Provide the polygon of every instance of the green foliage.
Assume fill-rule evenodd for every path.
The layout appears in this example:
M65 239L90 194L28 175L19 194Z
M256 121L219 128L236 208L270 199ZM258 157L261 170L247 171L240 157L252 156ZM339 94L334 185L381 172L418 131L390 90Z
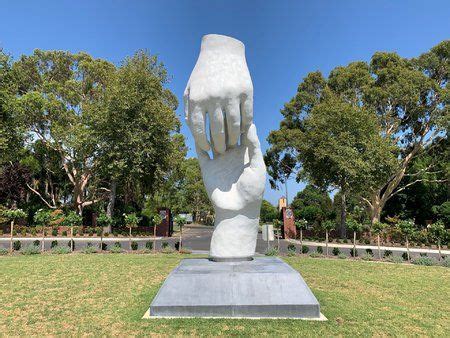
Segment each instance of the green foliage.
M161 246L163 249L169 247L169 243L167 242L162 242Z
M366 250L366 254L373 256L373 252L372 249L366 249L365 252Z
M151 250L153 249L153 242L149 241L145 244L146 249Z
M442 266L450 268L450 256L448 256L444 257L444 258L441 264L442 264Z
M433 223L428 226L428 230L433 240L440 243L441 242L446 239L449 235L449 230L445 229L444 222L442 221L438 221Z
M289 244L287 248L288 253L294 253L295 255L296 251L296 246L293 244Z
M347 259L347 256L344 254L343 253L339 253L337 257L340 259Z
M329 220L327 220L321 223L321 228L325 230L326 231L330 231L336 228L336 224L335 221Z
M301 249L302 254L307 254L309 251L309 247L305 245L303 245Z
M115 245L112 246L109 251L112 253L121 253L123 252L123 248L122 250L121 246L119 246L115 244Z
M372 261L373 259L373 255L370 254L366 252L361 258L363 260L368 261Z
M273 219L272 222L274 228L276 229L280 229L283 223L281 220L277 219Z
M381 234L384 230L388 228L390 226L386 223L379 222L375 222L371 227L371 232L372 232L376 235L377 235Z
M3 216L10 220L15 220L24 218L27 216L25 212L21 209L7 209L2 211L2 216Z
M3 256L8 254L8 250L6 248L0 247L0 256Z
M358 255L358 250L354 248L352 248L351 247L350 252L351 257L357 257Z
M98 226L103 227L108 227L113 225L114 224L114 220L110 217L109 217L104 213L102 212L97 218L97 222Z
M327 192L320 189L312 185L307 185L302 191L298 192L292 201L291 206L297 219L302 219L306 220L309 224L313 224L317 221L323 220L331 216L333 211L332 206L332 202Z
M320 246L319 246L316 248L316 252L319 254L323 254L323 248Z
M308 222L304 219L300 219L295 221L295 225L298 230L305 230L307 228Z
M161 253L168 254L173 253L176 251L172 248L167 246L168 247L164 247L161 249Z
M335 247L334 247L332 251L332 254L335 256L339 256L341 253L339 248Z
M17 240L13 242L13 250L15 251L19 251L21 247L21 242L18 240Z
M406 236L409 236L413 234L415 230L415 224L413 220L402 220L398 222L396 226L397 226L400 231Z
M53 249L51 251L52 254L69 254L71 252L70 249L70 248L63 246L55 246L57 247L53 247Z
M436 264L435 260L429 257L419 257L413 260L412 261L413 264L418 265L431 266Z
M57 247L58 245L58 241L57 240L53 240L51 243L51 248Z
M312 258L319 258L323 257L323 254L318 252L318 251L316 252L311 252L309 256Z
M82 224L82 216L73 211L70 211L64 218L63 222L61 223L65 226L72 227L77 226L81 226ZM75 228L74 231L75 233Z
M347 228L351 231L356 232L360 232L363 228L363 224L359 223L359 222L352 218L348 218L350 219L347 219L346 224Z
M125 225L128 228L133 228L137 227L139 222L140 222L140 218L134 213L128 214L123 214Z
M274 219L277 218L279 213L277 208L274 206L268 201L264 199L262 202L260 214L260 222L262 223L266 223L270 222Z
M152 219L153 225L155 226L159 226L161 223L163 219L160 214L155 214Z
M34 215L33 219L36 226L40 226L44 227L49 226L50 222L52 218L51 211L42 209L39 209Z
M276 256L280 253L279 252L278 248L274 247L271 248L266 250L265 255L268 256Z
M39 246L31 245L30 245L22 249L21 253L24 255L34 255L42 253Z
M175 224L180 227L182 227L185 223L185 218L180 216L181 215L177 215L173 220L174 224Z
M86 247L82 249L82 252L86 254L91 254L96 253L98 252L97 248L91 245L90 247L89 245L87 246Z

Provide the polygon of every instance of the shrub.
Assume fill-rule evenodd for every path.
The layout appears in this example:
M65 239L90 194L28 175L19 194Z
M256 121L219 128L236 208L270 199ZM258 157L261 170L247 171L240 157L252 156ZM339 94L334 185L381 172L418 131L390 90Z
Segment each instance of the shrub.
M88 236L93 236L94 232L94 229L90 228L88 230Z
M36 236L37 233L36 228L32 228L31 233L32 236Z
M109 232L105 232L104 235L104 237L108 237L109 236Z
M346 244L348 243L348 239L345 238L345 240L344 238L342 242L345 244Z
M292 251L288 250L287 254L285 254L289 257L295 256L296 253Z
M358 256L358 252L357 249L353 248L350 249L350 254L352 257L356 257Z
M82 252L86 254L90 254L97 253L97 248L91 245L89 245L85 247L82 251ZM90 244L89 242L88 244Z
M96 230L96 234L98 237L102 236L103 230L101 227L98 227Z
M373 259L373 255L370 255L372 254L366 252L361 258L366 261L372 261Z
M33 245L38 246L40 246L40 241L38 240L34 240L33 243Z
M309 251L309 247L305 245L303 245L301 250L302 254L307 254Z
M123 250L122 250L121 246L113 245L110 249L109 251L112 253L122 253Z
M162 248L161 252L167 254L175 252L175 250L170 247L167 246L167 247Z
M32 245L30 245L26 247L20 252L24 255L31 255L40 254L40 248L38 246Z
M21 247L21 242L19 240L15 240L17 241L14 241L13 246L13 250L15 251L19 251Z
M318 246L316 250L317 253L319 254L323 254L323 248L320 246Z
M430 266L435 265L435 261L431 258L422 256L417 258L412 261L413 264L418 265Z
M182 254L191 254L192 252L190 249L186 248L181 248L181 250L179 250L179 253Z
M26 236L26 228L22 228L21 230L21 234L22 236Z
M321 256L323 255L317 252L312 252L311 254L310 252L310 257L315 258L323 257Z
M162 249L169 247L169 243L167 242L162 242Z
M4 235L3 234L3 230L0 229L0 236Z
M65 229L62 233L62 236L67 236L68 234L66 230Z
M347 259L347 256L345 254L341 253L339 255L338 253L338 258L341 259Z
M58 230L56 229L52 229L52 236L57 236L58 234Z
M131 248L134 252L135 251L138 249L138 243L136 241L132 241L134 242L131 242Z
M121 248L122 247L120 242L116 242L115 241L114 246Z
M277 256L279 252L278 249L279 248L273 247L271 248L267 250L266 249L265 255L268 256Z
M404 259L400 256L391 256L390 258L389 256L389 261L393 263L400 264L398 263L403 263L404 261Z
M103 251L107 250L108 247L106 243L103 242L102 245L102 249Z
M153 249L153 242L149 241L145 244L146 249L151 250Z
M78 232L78 230L75 226L73 229L73 236L76 236Z
M13 236L17 236L17 232L14 228L13 232Z
M53 248L51 252L53 253L51 254L66 254L70 253L70 248L62 246L57 246Z
M393 253L392 252L391 250L385 250L384 253L384 258L386 258L391 257Z
M442 264L442 266L446 267L450 267L450 256L446 256L443 260L441 264Z
M8 253L8 250L5 248L0 248L0 256L5 255L9 254Z
M405 253L402 253L402 256L403 260L406 260L404 261L408 260L408 256L407 252L403 252Z
M335 247L334 247L332 251L332 253L334 256L338 256L341 252L340 252L339 248Z
M372 249L367 249L365 250L367 255L373 256L373 252Z
M53 248L57 246L58 246L58 241L57 240L53 240L51 243L51 248Z
M289 254L290 253L294 253L295 255L296 251L296 246L293 244L289 244L287 248Z
M420 253L420 257L427 257L427 253Z

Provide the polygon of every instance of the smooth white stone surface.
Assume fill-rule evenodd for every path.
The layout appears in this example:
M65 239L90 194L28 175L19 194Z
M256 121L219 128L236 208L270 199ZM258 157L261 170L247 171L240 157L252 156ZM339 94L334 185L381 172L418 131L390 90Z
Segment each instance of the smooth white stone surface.
M216 216L215 227L211 243L210 254L212 258L241 258L254 256L255 251L260 209L264 191L266 170L255 125L253 123L253 86L246 62L244 44L236 39L220 35L211 34L203 37L199 57L191 75L184 94L184 100L186 120L195 139L197 152L206 189L214 207ZM210 124L206 124L208 115Z

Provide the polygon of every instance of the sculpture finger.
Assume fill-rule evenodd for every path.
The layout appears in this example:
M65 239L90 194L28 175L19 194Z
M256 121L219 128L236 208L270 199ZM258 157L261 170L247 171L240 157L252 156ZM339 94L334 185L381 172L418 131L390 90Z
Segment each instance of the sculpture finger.
M260 146L260 143L257 134L256 126L253 124L251 124L247 131L243 136L243 142L248 148L248 152L250 164L250 167L254 168L261 167L261 163L264 164L264 161Z
M207 139L207 135L205 129L205 112L200 105L193 105L193 108L191 103L188 103L189 105L188 124L194 137L195 141L203 151L210 151L210 145Z
M241 120L239 102L238 100L231 100L226 104L225 109L225 113L227 129L227 147L232 147L236 146L240 136L241 132Z
M225 137L225 123L223 113L221 107L217 105L217 106L210 108L208 112L209 113L211 130L211 138L213 145L214 150L219 154L223 154L226 150Z
M200 146L196 143L195 142L195 147L198 159L201 167L205 166L210 159L209 153L200 148Z
M241 131L244 134L253 122L253 97L251 96L244 96L241 100L241 118L242 116Z

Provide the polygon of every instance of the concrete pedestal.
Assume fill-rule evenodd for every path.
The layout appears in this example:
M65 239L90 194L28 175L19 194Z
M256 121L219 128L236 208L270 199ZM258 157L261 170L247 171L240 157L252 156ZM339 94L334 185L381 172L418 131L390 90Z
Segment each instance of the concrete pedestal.
M180 265L171 272L151 304L150 309L150 317L235 317L304 318L317 319L321 318L319 303L299 273L279 258L269 257L265 258L256 258L252 261L230 262L213 262L206 259L185 259L181 261Z

